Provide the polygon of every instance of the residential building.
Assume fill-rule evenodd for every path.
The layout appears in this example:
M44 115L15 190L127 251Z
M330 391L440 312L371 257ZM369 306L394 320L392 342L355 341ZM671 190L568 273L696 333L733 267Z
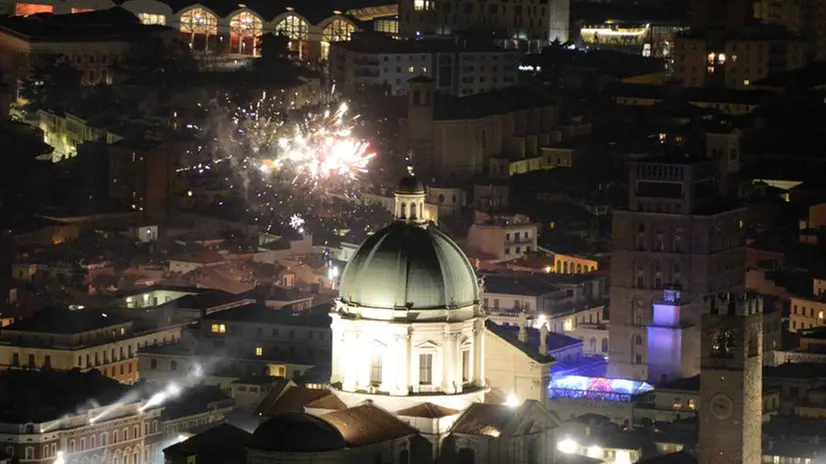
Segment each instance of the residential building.
M434 80L437 93L465 96L513 86L517 84L520 51L499 48L491 42L460 40L418 40L402 41L379 35L356 35L351 41L332 44L330 56L330 77L339 89L350 95L366 91L379 91L392 95L404 95L408 93L410 80L425 77Z
M532 222L525 216L518 215L510 217L498 217L482 222L477 222L470 227L467 240L467 249L472 253L480 253L490 257L495 260L510 260L519 258L537 250L537 243L538 225Z
M527 50L533 52L541 50L542 46L556 40L564 43L569 40L570 0L551 0L526 4L514 4L506 0L496 0L483 3L471 2L456 3L451 1L431 0L402 0L399 4L400 34L407 37L415 37L437 35L449 35L464 31L482 28L497 32L499 36L505 38L509 41L518 42Z
M242 377L263 376L299 378L316 365L328 363L332 343L326 306L308 310L272 309L258 303L249 303L204 315L200 320L200 326L193 332L186 332L180 343L157 347L148 347L140 351L140 365L143 370L142 376L160 382L165 382L194 371L201 371L207 383L229 388L232 382Z
M660 156L631 162L628 210L614 210L612 232L610 355L609 376L638 379L661 383L670 372L650 370L650 366L666 360L657 344L666 342L650 335L664 325L675 335L700 324L700 303L707 297L718 293L743 292L745 283L745 210L728 201L719 181L719 168L716 160ZM675 352L684 354L669 365L683 377L697 375L700 367L698 337L678 337L669 342ZM666 306L676 307L678 316L658 321L656 302L664 301L664 289L677 289L680 296L661 308L664 317L668 312Z
M181 155L196 149L196 142L188 140L177 140L168 138L164 141L146 139L140 140L125 139L105 147L108 165L108 185L109 197L131 205L134 210L144 212L149 218L160 218L165 216L175 194L183 194L184 188L176 174L181 164Z
M87 119L70 113L47 110L39 110L37 114L38 126L43 133L43 141L54 149L52 153L52 161L57 162L61 160L77 156L79 146L85 143L96 142L111 144L119 141L123 138L110 130L112 122L110 118L102 117L92 117Z
M118 6L132 13L144 24L170 27L195 53L232 59L259 56L261 49L261 36L267 33L287 36L291 39L290 48L303 60L327 60L330 43L349 40L352 34L358 30L357 23L378 18L391 18L396 15L397 8L386 8L387 1L359 0L323 4L294 4L287 2L254 1L246 3L242 6L217 2L184 2L172 4L155 0L130 0L121 3L108 0L33 0L16 2L14 13L20 16L41 13L65 14L107 9Z
M550 145L551 131L557 121L557 107L550 97L535 89L522 87L513 87L466 97L444 96L438 95L435 81L427 78L418 78L409 83L406 119L401 124L400 151L405 153L411 150L415 153L417 169L445 176L454 176L459 179L469 179L485 171L491 164L491 159L497 157L520 159L540 156L540 147Z
M176 341L180 338L180 327L146 328L120 316L78 306L46 308L3 329L0 335L0 370L28 369L79 370L83 372L95 370L106 376L124 383L134 383L140 378L137 354L140 347L157 346Z
M761 27L754 30L744 31L738 34L715 39L694 30L676 35L674 49L674 76L688 87L702 87L707 86L740 89L749 87L751 83L775 74L802 68L807 64L807 41L775 28Z
M796 332L808 329L818 328L826 325L824 318L826 314L826 298L824 298L824 290L826 290L826 280L819 278L813 278L813 287L811 295L791 295L790 300L789 323L788 330L792 332Z
M138 387L131 387L93 373L49 371L14 371L6 371L0 378L3 410L19 412L5 415L0 422L0 429L4 434L3 451L23 462L101 462L106 459L128 460L132 462L159 463L156 453L160 453L163 444L161 424L162 407L148 405L148 396L155 392L147 392Z
M9 16L0 21L0 63L9 75L6 79L21 77L21 73L41 55L59 55L81 72L82 84L112 83L113 68L128 49L130 43L156 36L166 40L174 39L175 31L159 25L143 25L130 13L118 7L106 10L80 13L73 15L23 16ZM46 4L37 4L39 8ZM33 4L17 4L21 6Z

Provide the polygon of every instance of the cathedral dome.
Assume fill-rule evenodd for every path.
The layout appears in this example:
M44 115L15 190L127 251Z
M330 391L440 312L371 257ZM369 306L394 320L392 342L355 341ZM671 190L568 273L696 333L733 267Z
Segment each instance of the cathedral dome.
M345 448L346 444L340 432L331 424L321 419L305 413L284 413L276 416L260 425L253 434L252 440L249 446L254 449L285 453L316 453L333 451Z
M416 225L398 221L369 237L361 246L347 265L341 278L339 294L342 302L346 304L385 309L445 309L466 307L479 301L479 288L474 270L464 253L451 239L432 225Z
M396 188L395 193L400 194L407 195L411 195L424 194L425 190L423 185L416 177L411 174L402 178Z

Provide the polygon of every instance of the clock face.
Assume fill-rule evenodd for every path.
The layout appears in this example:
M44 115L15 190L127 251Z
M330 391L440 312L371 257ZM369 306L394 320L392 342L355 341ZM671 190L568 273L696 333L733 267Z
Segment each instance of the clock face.
M732 414L734 405L732 400L729 396L722 394L717 394L711 398L710 406L712 415L719 420L724 420L729 418Z

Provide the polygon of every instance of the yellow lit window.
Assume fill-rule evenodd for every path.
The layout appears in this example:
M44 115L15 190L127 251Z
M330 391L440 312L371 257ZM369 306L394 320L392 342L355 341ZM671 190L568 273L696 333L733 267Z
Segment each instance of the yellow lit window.
M695 400L691 398L689 399L688 400L688 405L689 409L695 410Z
M714 66L708 66L707 68L707 72L712 73L714 72Z
M572 331L574 330L573 321L570 319L568 319L564 321L563 326L563 330L566 331Z
M750 81L747 79L743 81L743 85L745 86L749 86L750 85Z
M426 11L431 9L431 5L432 1L430 0L414 0L414 10L417 11Z
M256 347L255 352L257 357L258 356L263 356L263 348L261 347Z
M225 324L212 324L211 329L212 333L226 333L227 329Z
M415 70L414 66L410 66L408 69L408 72L413 73Z
M682 406L681 398L678 397L674 399L673 408L676 409L680 409Z
M818 316L818 318L822 320L823 318L824 320L824 311L819 311Z

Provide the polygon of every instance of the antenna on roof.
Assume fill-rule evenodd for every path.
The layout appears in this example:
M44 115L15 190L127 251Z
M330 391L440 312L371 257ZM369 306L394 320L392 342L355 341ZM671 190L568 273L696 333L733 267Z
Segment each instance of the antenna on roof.
M409 176L414 177L415 177L414 170L413 161L413 157L414 155L413 150L410 150L407 155L405 159L406 163L406 168Z

